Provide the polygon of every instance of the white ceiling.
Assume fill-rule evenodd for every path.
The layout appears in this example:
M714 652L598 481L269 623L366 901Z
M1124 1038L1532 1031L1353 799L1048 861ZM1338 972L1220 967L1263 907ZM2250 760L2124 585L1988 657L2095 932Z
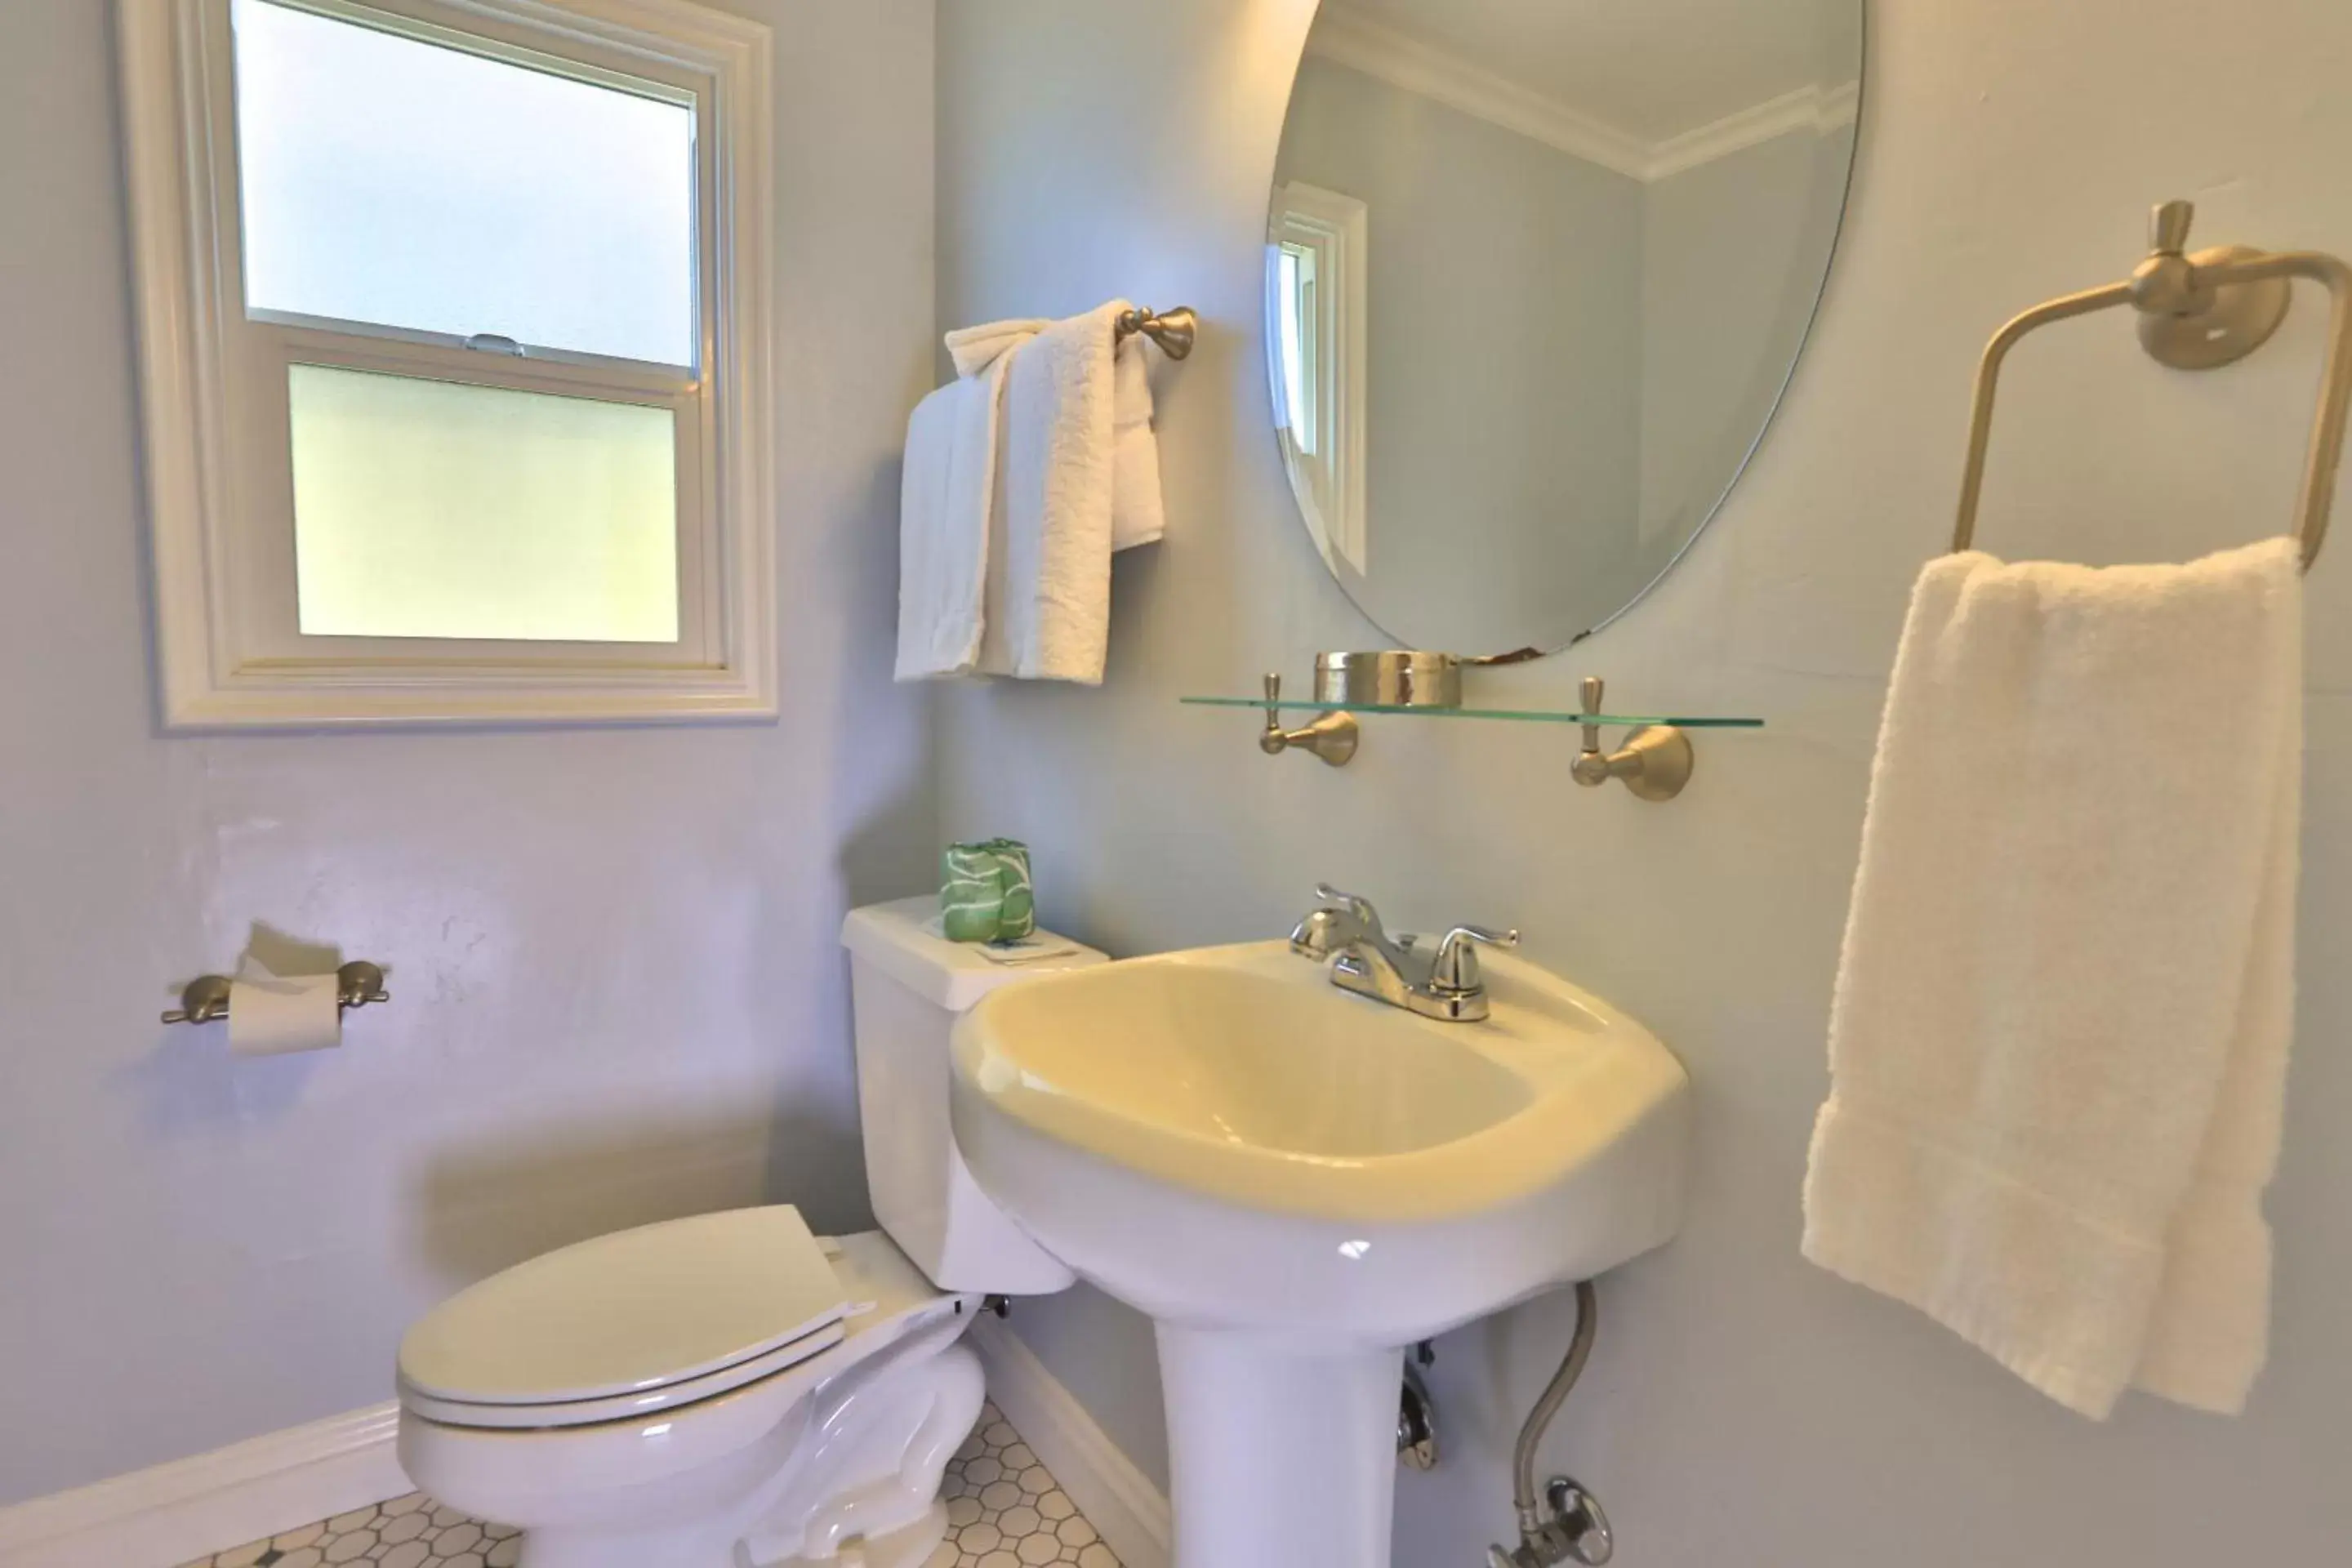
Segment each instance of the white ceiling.
M1499 76L1643 142L1660 142L1803 88L1834 89L1857 75L1863 0L1325 0L1325 13L1343 11L1381 23L1481 70Z

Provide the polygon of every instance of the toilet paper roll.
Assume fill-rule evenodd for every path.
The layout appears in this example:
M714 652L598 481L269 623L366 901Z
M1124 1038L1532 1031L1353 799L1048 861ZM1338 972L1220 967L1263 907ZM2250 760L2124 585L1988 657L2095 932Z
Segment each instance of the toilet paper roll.
M229 1047L234 1055L269 1056L329 1048L341 1044L341 1014L338 1003L338 978L334 973L281 977L249 957L231 982L228 1020Z

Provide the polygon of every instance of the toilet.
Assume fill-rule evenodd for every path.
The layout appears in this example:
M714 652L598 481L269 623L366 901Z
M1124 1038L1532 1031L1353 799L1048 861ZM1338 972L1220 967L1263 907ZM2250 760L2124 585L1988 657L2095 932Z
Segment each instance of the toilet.
M819 1238L788 1205L696 1215L597 1237L533 1258L468 1288L414 1324L398 1352L399 1460L415 1485L446 1505L521 1529L523 1568L788 1568L829 1562L866 1568L919 1568L945 1538L942 1469L976 1422L984 1394L979 1360L961 1340L988 1295L1035 1295L1066 1289L1073 1278L980 1193L953 1142L949 1121L950 1034L955 1019L993 988L1041 973L1106 963L1105 954L1039 932L1048 955L1019 963L938 935L936 899L927 896L852 911L843 928L852 969L856 1062L868 1185L880 1232Z

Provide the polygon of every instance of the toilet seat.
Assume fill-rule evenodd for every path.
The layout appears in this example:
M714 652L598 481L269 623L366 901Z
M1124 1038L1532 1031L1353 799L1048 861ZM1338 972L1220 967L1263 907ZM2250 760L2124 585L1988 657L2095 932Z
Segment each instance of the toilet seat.
M401 1343L397 1372L402 1403L420 1416L453 1425L497 1428L565 1426L621 1419L722 1395L814 1359L843 1342L850 1304L842 1280L794 1207L779 1205L695 1216L602 1237L542 1256L478 1283L420 1320Z
M820 1357L844 1342L845 1332L838 1323L814 1335L706 1374L626 1394L573 1401L499 1404L451 1399L425 1393L404 1381L399 1387L400 1403L412 1413L446 1425L498 1429L545 1428L623 1420L713 1398L740 1390Z
M729 1391L624 1418L580 1419L586 1408L451 1405L402 1386L398 1459L413 1484L456 1509L522 1525L538 1562L564 1568L733 1563L725 1542L758 1535L757 1561L835 1560L836 1551L808 1548L865 1531L889 1533L937 1510L938 1471L976 1418L984 1391L977 1358L958 1342L982 1304L978 1295L939 1291L884 1234L862 1233L818 1242L850 1303L835 1344L761 1377L739 1365L725 1372L751 1378Z

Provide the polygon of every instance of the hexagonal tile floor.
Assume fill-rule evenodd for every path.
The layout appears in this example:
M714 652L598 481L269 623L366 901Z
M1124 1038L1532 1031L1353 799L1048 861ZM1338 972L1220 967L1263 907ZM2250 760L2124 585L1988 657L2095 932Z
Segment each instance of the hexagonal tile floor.
M378 1568L510 1568L518 1560L520 1540L512 1528L482 1524L452 1509L436 1506L421 1494L411 1494L200 1559L187 1568L321 1568L325 1565L364 1564Z
M948 1468L942 1489L950 1518L950 1535L924 1568L1042 1568L1047 1564L1076 1564L1077 1568L1121 1568L1118 1559L992 1404ZM318 1568L347 1564L359 1568L513 1568L521 1544L515 1530L472 1521L418 1494L409 1495L195 1560L184 1568Z
M949 1510L950 1536L924 1568L1037 1568L1049 1563L1076 1564L1080 1568L1121 1568L1118 1561L992 1402L985 1407L977 1426L948 1468L942 1492Z

